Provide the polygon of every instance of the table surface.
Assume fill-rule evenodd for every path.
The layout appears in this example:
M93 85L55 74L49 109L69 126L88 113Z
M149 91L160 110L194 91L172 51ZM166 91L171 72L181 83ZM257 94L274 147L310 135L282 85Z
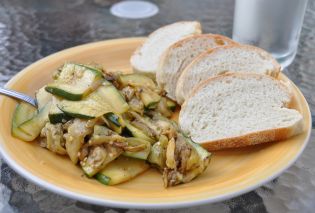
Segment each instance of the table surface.
M50 54L66 48L90 42L115 38L138 36L143 36L163 25L181 20L201 20L205 32L217 33L231 36L233 21L234 0L174 0L170 1L162 0L155 1L160 9L159 14L151 18L138 20L123 19L112 16L109 12L109 8L116 0L57 0L53 1L25 0L0 0L0 86L3 86L14 75L28 65ZM177 210L165 210L157 212L256 212L315 212L315 133L313 129L311 140L303 154L293 166L276 179L252 192L223 202L196 207ZM147 210L128 210L97 206L69 199L50 192L29 182L17 174L0 160L1 171L0 176L0 212L65 212L74 212L78 213L89 212L155 212ZM297 55L293 63L285 72L299 86L309 103L313 114L315 113L315 4L315 0L310 0L306 12Z

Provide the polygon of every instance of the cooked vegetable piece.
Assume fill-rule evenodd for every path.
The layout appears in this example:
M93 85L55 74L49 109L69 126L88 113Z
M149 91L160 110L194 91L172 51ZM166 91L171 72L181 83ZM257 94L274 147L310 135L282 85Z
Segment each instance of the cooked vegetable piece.
M99 95L108 103L112 106L113 112L118 113L116 114L121 114L125 112L129 109L129 105L128 104L125 100L123 96L121 94L116 88L115 86L114 86L109 82L105 80L104 81L101 88L100 86L99 93Z
M126 128L133 137L143 139L150 142L151 144L155 143L155 139L150 137L143 132L143 131L137 128L132 125L127 121L126 122L125 120Z
M96 146L92 147L87 158L84 160L80 162L81 166L85 173L88 177L92 177L101 170L108 164L114 160L123 152L122 149L107 144L103 146Z
M154 109L157 105L159 102L161 98L161 96L154 92L150 90L143 90L142 92L141 90L140 97L144 105L147 109Z
M131 110L136 112L142 115L144 112L144 106L143 102L136 97L134 97L129 101L128 105L129 104Z
M46 123L45 127L42 129L42 133L41 135L46 137L46 148L58 154L64 155L68 153L64 147L65 143L63 136L63 133L62 124L54 124Z
M48 102L52 101L52 94L48 93L45 89L45 86L41 88L36 92L35 96L37 104L38 109L40 109L44 107Z
M94 128L94 132L92 136L89 141L89 146L94 145L109 144L113 146L121 148L125 148L125 146L128 150L128 144L126 138L120 135L104 126L95 125Z
M132 138L126 138L126 142L128 143L128 146L132 147L136 147L140 146L141 148L141 150L139 151L126 151L122 154L125 156L139 159L146 160L148 156L150 153L151 146L150 142L139 138L135 138L131 137Z
M93 135L101 135L110 136L116 133L113 132L113 131L104 126L98 125L96 125L94 126Z
M161 129L159 129L157 125L154 124L152 120L148 117L146 116L142 116L137 113L133 112L130 112L135 119L131 123L132 125L141 130L147 135L152 138L158 139L161 133Z
M19 128L19 124L20 125L28 120L29 120L35 115L37 111L35 107L31 106L31 105L24 102L20 102L16 107L15 111L13 115L12 122L11 131L13 136L22 140L27 141L32 141L32 136L23 131Z
M48 102L43 108L39 110L37 114L34 115L31 119L26 121L20 125L19 126L18 128L30 136L30 137L24 140L28 141L31 141L35 139L40 133L42 129L49 120L48 118L48 114L51 106L51 102Z
M104 115L105 119L106 118L108 125L109 128L119 134L121 134L124 127L125 127L125 123L121 116L118 115L111 112Z
M115 185L124 182L128 181L139 175L149 169L149 165L143 160L121 156L109 164L101 171L97 174L95 176L96 179L103 184L108 185Z
M68 154L73 163L76 164L78 161L78 155L79 151L83 145L85 136L91 133L92 129L87 127L87 121L85 120L78 119L74 119L72 123L68 126L68 131L65 135L66 143L65 147Z
M166 151L168 143L168 139L165 135L161 135L161 136L158 142L154 144L151 148L151 150L147 161L156 166L161 170L162 170L165 168L166 158Z
M128 86L124 87L121 91L121 93L125 98L125 100L130 101L135 95L135 90L134 88L130 86Z
M169 142L166 149L166 166L171 169L175 169L176 168L175 151L175 140L173 137Z
M121 116L118 115L111 112L106 114L105 115L106 119L114 125L118 127L124 127L125 125L125 123Z
M179 133L175 143L175 148L174 152L168 152L169 146L167 148L167 152L166 156L167 160L166 163L167 169L164 169L163 174L163 180L165 187L172 186L182 183L190 182L193 179L199 175L204 172L210 162L211 153L208 152L199 145L193 142L188 138L184 137L183 135ZM170 160L174 159L176 163L176 168L175 166L175 170L172 164L171 167L168 163L168 157Z
M52 99L52 104L51 108L49 112L49 119L50 123L55 124L60 123L64 123L72 118L70 116L66 114L58 108L58 103L59 105L60 101L57 97L53 96Z
M173 101L168 98L166 98L166 104L168 108L169 109L174 112L176 108L176 102Z
M123 137L117 134L115 135L108 136L104 135L94 135L90 138L89 143L89 145L97 145L106 144L111 144L116 147L122 148L128 145L126 142L126 138Z
M98 89L82 100L80 101L75 101L63 100L58 104L58 108L68 115L73 117L85 119L89 119L102 116L103 115L109 112L112 112L113 110L112 106L109 104L108 100L105 100L102 95L103 87L104 86L100 86Z
M103 82L102 73L100 70L83 65L79 64L70 63L66 63L63 67L59 75L57 80L50 84L45 87L46 91L55 95L65 98L65 99L75 101L80 100L92 92Z
M143 87L153 89L157 88L156 87L156 85L152 79L142 74L132 73L134 74L130 74L120 75L118 80L123 88L124 87L131 85L129 86L138 87Z
M167 100L168 101L165 97L162 97L158 104L157 103L156 111L160 112L163 116L167 117L171 117L171 116L173 113L171 109L170 110L167 104Z
M89 145L100 145L106 143L122 143L126 142L125 138L119 135L113 131L104 126L96 125L95 124L93 134L89 141Z

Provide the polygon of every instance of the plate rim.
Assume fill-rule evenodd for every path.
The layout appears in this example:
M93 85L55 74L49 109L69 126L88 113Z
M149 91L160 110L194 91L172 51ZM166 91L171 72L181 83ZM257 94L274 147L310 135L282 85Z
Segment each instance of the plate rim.
M138 209L171 209L189 207L213 203L225 200L244 194L257 188L269 182L280 175L286 170L293 165L294 162L300 157L310 140L312 119L310 117L309 122L309 129L307 129L308 133L299 152L284 167L267 178L260 181L254 185L249 186L237 191L231 193L227 193L212 197L189 201L181 201L170 203L153 203L155 202L140 203L124 201L118 201L110 199L104 199L85 195L57 186L38 177L25 169L12 159L8 153L6 153L2 142L0 142L0 153L3 159L14 171L34 184L42 187L47 190L65 197L76 200L93 204L111 207L129 209L127 208ZM79 45L56 52L34 62L23 69L9 80L5 85L7 88L23 75L30 67L35 66L43 61L49 60L49 58L55 55L66 52L72 49L82 48L95 45L112 42L118 42L134 40L142 40L146 37L128 37L126 38L114 39L92 42ZM303 94L297 86L293 84L301 95L307 104L308 115L310 115L310 110L309 105ZM290 83L292 84L291 80L289 79Z

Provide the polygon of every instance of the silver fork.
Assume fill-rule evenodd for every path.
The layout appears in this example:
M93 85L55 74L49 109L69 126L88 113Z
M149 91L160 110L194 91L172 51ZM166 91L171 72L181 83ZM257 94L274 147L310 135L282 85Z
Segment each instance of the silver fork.
M37 104L36 99L33 98L25 94L12 90L4 88L0 88L0 94L1 94L17 99L28 103L36 107L37 107Z

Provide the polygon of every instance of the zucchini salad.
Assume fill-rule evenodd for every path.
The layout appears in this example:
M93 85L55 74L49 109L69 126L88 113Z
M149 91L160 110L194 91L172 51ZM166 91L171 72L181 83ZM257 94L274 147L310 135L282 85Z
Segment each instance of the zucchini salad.
M170 119L177 107L175 102L167 98L164 91L158 87L153 79L145 75L136 73L132 74L108 73L97 65L87 65L71 63L66 63L54 73L52 82L39 89L36 93L37 108L22 102L17 105L12 121L12 135L24 141L37 141L40 146L59 155L67 155L75 165L79 165L88 177L93 178L106 185L114 185L128 181L143 173L152 166L161 172L164 186L168 187L189 182L205 171L210 161L210 153L184 135L180 130L176 122Z

